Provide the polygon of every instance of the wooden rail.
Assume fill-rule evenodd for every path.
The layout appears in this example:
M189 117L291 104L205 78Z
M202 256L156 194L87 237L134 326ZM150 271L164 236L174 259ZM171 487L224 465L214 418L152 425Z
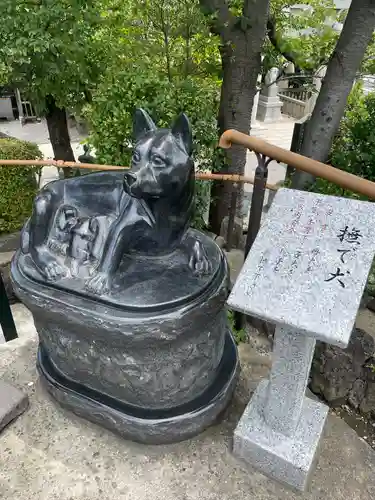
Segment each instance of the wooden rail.
M109 165L66 162L59 160L6 160L0 159L0 165L7 166L55 166L59 168L74 168L96 170L104 171L107 170L121 170L128 169L130 167ZM244 176L236 174L220 174L201 172L196 172L195 177L200 180L214 180L227 181L235 183L243 183L254 184L254 178L252 177ZM276 191L279 187L275 185L267 184L266 186L268 190Z
M228 130L222 134L219 144L222 148L229 148L234 144L244 146L250 150L264 155L277 161L293 167L298 170L311 174L315 177L319 177L359 194L364 195L375 200L375 183L312 159L273 145L261 139L247 135L235 130Z

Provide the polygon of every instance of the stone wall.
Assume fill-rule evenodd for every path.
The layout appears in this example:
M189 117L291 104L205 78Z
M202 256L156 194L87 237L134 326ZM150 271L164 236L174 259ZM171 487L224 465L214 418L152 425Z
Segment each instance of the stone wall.
M312 391L322 397L332 406L338 406L344 404L348 404L363 413L375 417L375 339L373 335L359 328L354 328L348 348L343 349L320 342L317 343L310 376L310 387Z

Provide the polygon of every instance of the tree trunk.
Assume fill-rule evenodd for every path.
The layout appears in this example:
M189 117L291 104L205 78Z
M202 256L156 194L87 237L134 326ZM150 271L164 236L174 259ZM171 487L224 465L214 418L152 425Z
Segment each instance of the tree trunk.
M353 0L349 10L340 36L335 49L328 64L327 71L310 120L307 126L301 149L301 154L322 162L327 161L334 137L339 127L340 122L345 110L346 103L362 60L375 28L375 0ZM302 189L315 180L311 175L297 171L293 177L292 187Z
M49 134L50 139L54 153L54 160L75 161L73 151L71 146L67 123L66 112L64 108L59 108L56 104L54 97L49 94L46 98L46 117ZM64 168L64 177L72 177L74 170L70 168Z
M201 5L205 13L215 16L215 20L210 29L216 34L220 34L222 44L221 51L223 77L218 122L219 134L232 128L247 134L250 132L253 101L256 93L256 85L261 66L261 52L265 35L269 8L269 0L244 0L242 17L235 17L229 12L228 3L224 0L201 0ZM229 212L232 188L232 184L228 182L215 182L212 187L210 213L210 227L213 232L219 233L222 220ZM226 152L226 161L221 170L222 173L239 174L244 174L246 159L246 149L235 146ZM239 202L243 198L240 191Z

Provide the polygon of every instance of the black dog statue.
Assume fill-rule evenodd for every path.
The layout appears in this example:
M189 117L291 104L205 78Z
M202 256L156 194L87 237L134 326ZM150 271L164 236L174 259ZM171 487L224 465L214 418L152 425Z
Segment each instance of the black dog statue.
M194 436L216 421L229 402L236 384L239 368L236 346L231 333L225 306L230 287L229 268L224 253L209 235L189 227L194 207L195 172L192 157L192 134L187 117L181 113L170 129L157 129L147 112L136 110L134 121L135 142L130 170L103 171L52 182L44 187L36 197L33 212L22 233L21 248L15 254L10 268L14 290L32 313L39 340L37 366L42 382L53 397L64 407L129 439L154 444L175 442Z
M179 248L183 248L188 266L195 275L204 275L210 273L211 265L201 241L187 234L193 210L195 177L192 157L192 132L187 118L183 113L177 118L171 129L158 129L148 114L142 108L135 112L134 125L135 144L131 164L131 169L124 174L119 171L105 171L68 179L51 182L42 189L35 200L33 212L22 233L21 246L22 254L30 256L34 267L46 281L57 282L78 277L83 278L86 291L94 295L103 295L110 292L113 279L125 255L137 257L161 258Z

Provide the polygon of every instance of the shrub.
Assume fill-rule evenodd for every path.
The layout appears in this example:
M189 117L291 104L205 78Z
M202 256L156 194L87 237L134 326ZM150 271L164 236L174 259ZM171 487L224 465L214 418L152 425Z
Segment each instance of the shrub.
M90 125L91 133L89 141L95 147L97 162L119 165L129 165L131 157L132 129L132 122L134 111L137 107L142 107L148 112L159 127L169 127L179 112L185 112L191 121L193 132L194 158L200 170L215 169L214 160L219 157L216 149L217 141L217 118L219 99L219 84L211 80L192 77L171 82L163 75L156 74L155 71L127 66L119 71L113 71L104 77L95 94L92 102L84 111ZM209 187L209 182L197 182L197 200L194 221L194 227L202 227L203 223L202 216L207 208Z
M329 163L337 168L370 180L375 182L375 94L364 95L361 84L356 84L353 89L349 97L344 115L341 121L339 130L333 143L329 159ZM317 179L315 183L310 187L311 191L327 194L348 197L358 199L366 199L365 197L344 189L334 184L322 179Z
M248 336L245 329L244 328L240 329L236 329L235 323L234 312L231 310L227 310L227 315L228 321L232 331L235 341L237 345L243 342L248 342Z
M37 184L35 174L38 169L34 167L14 166L0 166L0 183L1 187L0 198L0 234L7 233L19 230L31 213L33 200L37 191ZM0 138L0 159L41 159L42 156L37 145L32 143L11 138Z

